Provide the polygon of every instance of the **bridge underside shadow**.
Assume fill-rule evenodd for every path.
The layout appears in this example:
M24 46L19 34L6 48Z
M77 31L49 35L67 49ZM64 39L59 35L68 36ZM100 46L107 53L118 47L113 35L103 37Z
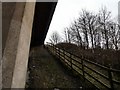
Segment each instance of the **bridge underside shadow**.
M35 12L33 24L32 33L31 43L31 47L38 46L44 44L44 41L46 37L46 35L48 31L50 24L50 23L52 19L53 14L55 10L56 4L58 3L54 2L37 2L35 8Z

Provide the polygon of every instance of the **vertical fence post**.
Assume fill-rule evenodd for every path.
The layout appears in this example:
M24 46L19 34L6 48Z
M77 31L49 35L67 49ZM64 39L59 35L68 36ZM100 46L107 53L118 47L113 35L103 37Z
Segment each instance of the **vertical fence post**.
M59 50L56 46L56 56L59 57Z
M111 88L109 89L114 90L114 87L112 78L112 74L111 67L109 65L108 74L110 85Z
M60 49L58 47L58 51L59 59L60 61Z
M63 59L66 64L65 59L65 50L63 48L63 53L64 59Z
M54 55L54 45L52 43L52 45L53 51L52 51Z
M55 52L56 57L57 55L57 49L55 45L54 44Z
M70 52L70 57L71 69L72 71L72 56Z
M82 66L83 78L85 82L85 78L84 67L84 59L82 55L81 62Z
M53 43L53 52L55 56L55 45Z

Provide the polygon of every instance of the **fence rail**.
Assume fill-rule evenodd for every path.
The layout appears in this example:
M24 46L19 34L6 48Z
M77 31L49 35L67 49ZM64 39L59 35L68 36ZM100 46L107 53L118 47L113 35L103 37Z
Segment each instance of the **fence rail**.
M86 79L96 86L96 87L100 89L103 88L114 90L120 90L120 70L116 70L109 67L106 67L102 65L96 63L84 58L85 57L80 57L72 54L64 50L59 48L53 44L48 43L50 44L46 45L46 47L52 54L56 56L65 64L71 69L75 71L81 75Z

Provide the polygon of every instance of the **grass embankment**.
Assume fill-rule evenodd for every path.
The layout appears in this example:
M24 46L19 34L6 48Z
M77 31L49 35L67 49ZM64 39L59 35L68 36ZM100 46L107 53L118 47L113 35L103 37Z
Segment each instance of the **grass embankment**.
M66 43L60 43L56 45L58 47L62 49L66 49L65 50L78 56L84 56L85 58L90 60L96 63L98 63L102 65L107 66L111 65L111 68L118 69L120 70L120 57L119 59L120 55L120 50L115 51L117 50L108 49L110 50L100 49L101 48L94 49L94 54L92 49L86 49L82 47L80 47L74 44Z
M90 55L90 56L88 55L87 54L91 52L87 52L87 51L90 51L90 50L84 50L83 49L79 51L79 47L76 46L76 45L73 44L58 44L57 47L61 48L61 49L65 49L66 51L73 53L79 56L80 55L80 56L82 55L88 59L94 62L99 63L99 64L103 64L103 63L102 63L103 61L102 62L99 61L99 62L97 60L94 59L94 60L92 58L94 57L94 58L97 58L97 56L92 56L92 58L90 57L91 55L96 55L99 52L97 51L97 53L96 53L96 51ZM93 72L93 71L85 67L84 69L87 72L95 78L105 84L106 86L110 87L110 84L109 83L111 83L108 80L102 77L100 75ZM104 70L92 64L85 62L84 63L87 66L91 68L97 72L101 73L102 75L104 75L108 77L108 72L106 70ZM96 84L96 86L102 87L102 85L100 83L97 82L95 80L89 77L86 73L85 76L90 81L93 83L95 83ZM74 69L79 72L79 73L82 74L82 71L73 65L73 69ZM120 76L115 74L113 76L113 78L119 80L120 79ZM107 62L107 61L105 61L105 59L101 56L100 59L103 59L104 60L104 65L105 63L107 64L106 66L112 62ZM77 65L78 67L82 68L82 66L78 63L73 61L73 64ZM105 53L105 55L109 55L111 52L107 52L107 53ZM104 50L102 52L100 52L101 54L100 55L103 55L104 52ZM111 61L113 59L113 57L109 59ZM80 53L82 50L84 53ZM70 63L69 62L65 60L70 65ZM117 57L115 57L116 55L114 56L114 58L117 58ZM113 68L115 63L113 63ZM64 59L64 57L60 57ZM117 55L119 52L117 52ZM117 66L117 68L120 68ZM115 51L113 51L115 53ZM66 57L68 59L70 59ZM86 54L85 54L86 51ZM78 59L75 59L78 60ZM66 46L66 45L68 45ZM78 54L80 54L78 55ZM81 61L79 60L79 61ZM103 53L102 52L103 52ZM89 56L89 57L88 56ZM115 67L116 68L116 67ZM118 87L118 86L117 87Z

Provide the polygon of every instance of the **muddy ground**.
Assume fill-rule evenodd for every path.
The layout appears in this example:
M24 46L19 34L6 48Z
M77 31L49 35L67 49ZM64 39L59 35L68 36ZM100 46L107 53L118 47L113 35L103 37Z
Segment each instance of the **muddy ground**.
M59 60L54 58L48 51L41 46L42 47L38 47L34 48L30 51L30 55L28 69L28 73L29 73L27 82L26 83L26 88L80 88L78 89L83 88L93 88L93 86L87 85L83 85L83 81L80 80L80 77L77 76L72 74L72 72L68 69L61 63L60 62Z

